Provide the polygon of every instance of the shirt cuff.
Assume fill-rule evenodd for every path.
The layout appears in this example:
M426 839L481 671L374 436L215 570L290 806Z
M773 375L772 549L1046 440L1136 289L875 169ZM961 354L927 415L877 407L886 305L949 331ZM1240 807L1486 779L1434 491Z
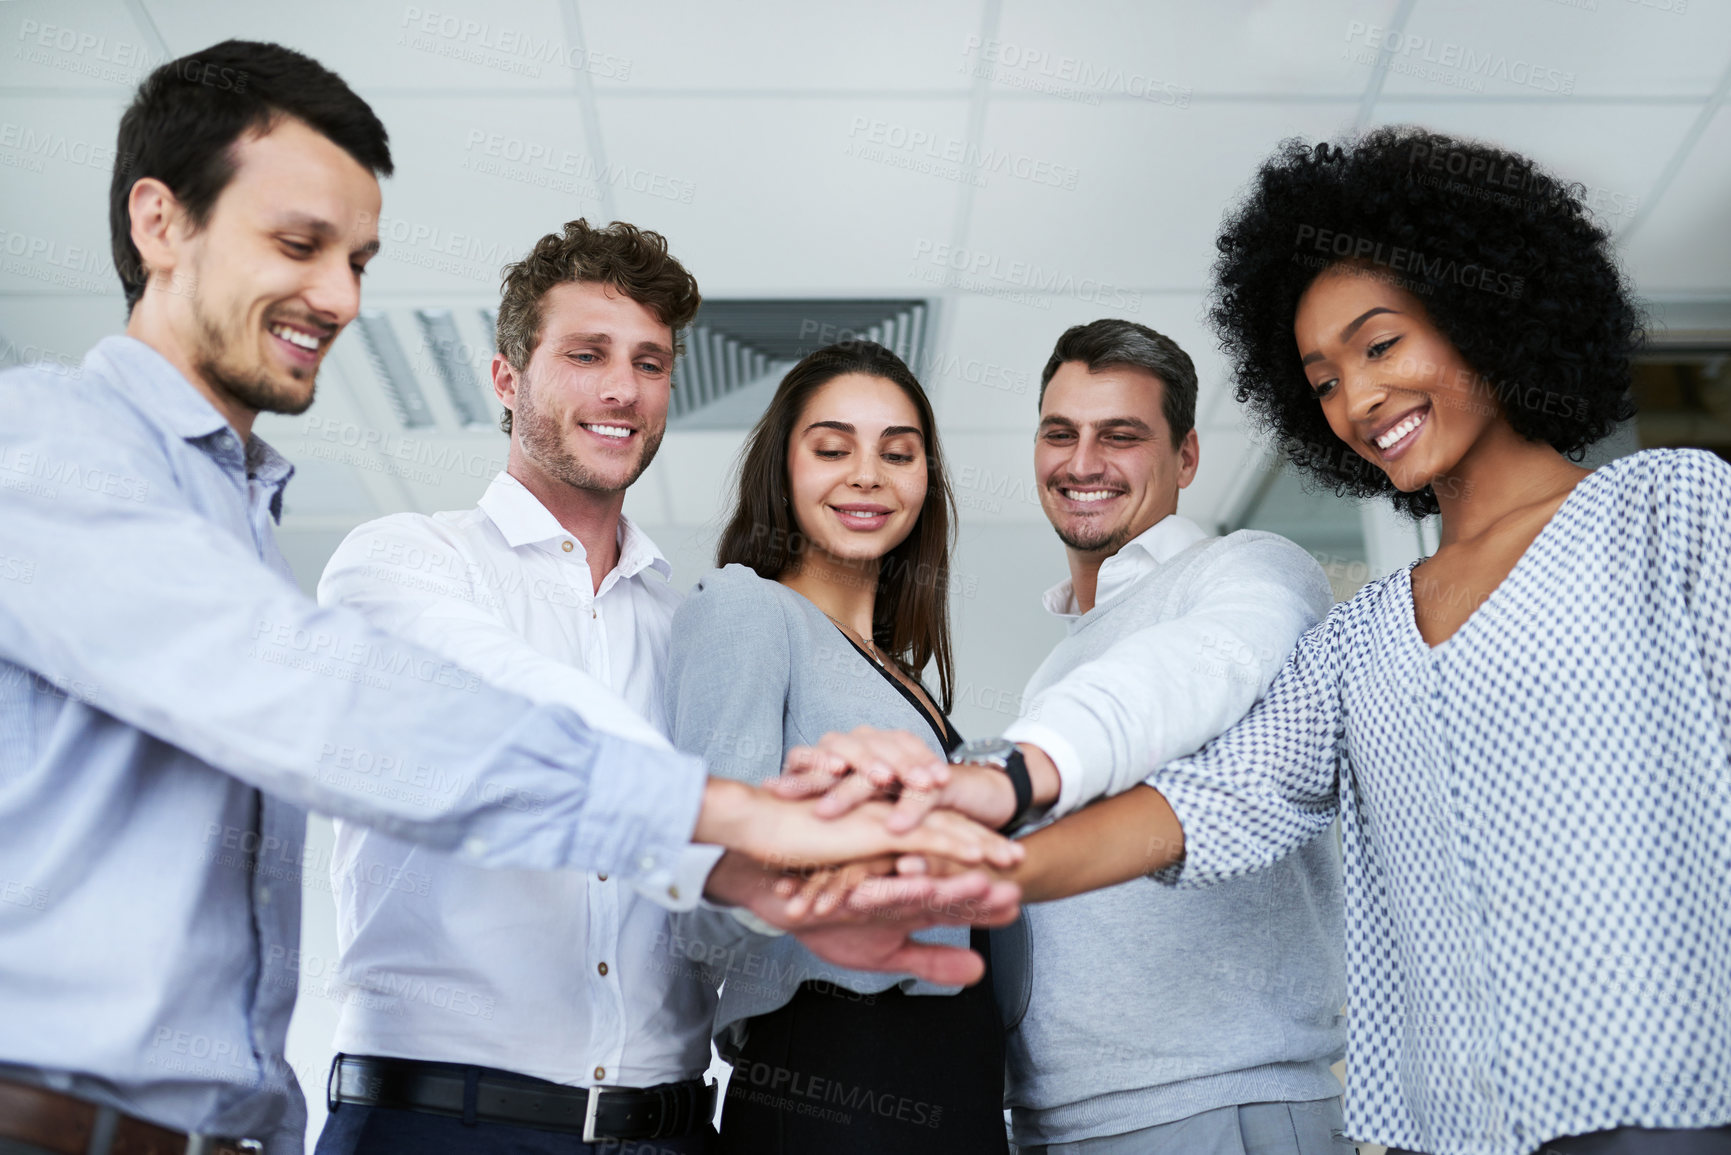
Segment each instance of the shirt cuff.
M683 912L695 909L701 901L708 877L725 851L723 847L704 844L693 844L681 850L669 868L631 881L630 885L644 898L670 911Z
M754 934L770 937L782 937L786 931L763 919L744 907L718 903L704 897L699 904L702 910L732 917L738 924Z
M766 921L744 907L726 907L725 910L738 922L749 930L759 935L770 937L779 937L785 935L786 931Z
M1060 817L1073 811L1092 798L1083 798L1084 782L1080 758L1070 741L1048 726L1028 719L1018 719L1004 731L1003 737L1014 743L1025 743L1039 748L1052 760L1060 779L1060 791L1057 799L1042 817L1042 821Z

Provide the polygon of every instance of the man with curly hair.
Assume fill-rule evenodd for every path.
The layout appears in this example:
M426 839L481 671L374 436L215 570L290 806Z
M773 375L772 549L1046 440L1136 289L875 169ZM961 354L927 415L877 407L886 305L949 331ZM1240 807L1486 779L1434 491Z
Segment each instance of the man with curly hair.
M318 1146L319 1153L568 1150L574 1140L641 1143L670 1152L705 1152L712 1134L713 1089L704 1085L715 996L699 968L670 951L669 894L641 895L633 882L600 873L529 874L486 870L339 819L333 873L346 995L337 1034L330 1115ZM651 463L664 436L678 340L700 306L699 286L658 235L619 221L602 229L574 219L505 270L491 374L510 442L507 463L473 509L431 515L397 514L360 526L336 549L319 584L322 603L358 608L381 626L424 643L491 681L537 700L568 701L645 743L665 747L660 677L680 596L669 583L671 567L651 540L621 512L627 490ZM533 811L547 799L526 795L513 801ZM465 1106L465 1079L478 1105Z

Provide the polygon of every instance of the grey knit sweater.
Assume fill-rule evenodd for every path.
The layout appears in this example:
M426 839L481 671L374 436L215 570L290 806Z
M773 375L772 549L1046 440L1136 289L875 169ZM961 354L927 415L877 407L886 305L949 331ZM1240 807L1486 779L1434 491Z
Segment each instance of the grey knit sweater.
M1011 934L994 934L994 961L1005 1013L1017 1021L1008 1039L1008 1101L1017 1145L1065 1143L1149 1127L1222 1106L1268 1101L1308 1101L1341 1093L1330 1067L1344 1052L1343 904L1338 848L1331 833L1256 874L1211 888L1177 891L1145 878L1053 903L1030 905ZM1202 589L1233 571L1234 580L1311 583L1321 581L1314 562L1292 544L1265 534L1244 532L1199 541L1142 577L1112 601L1079 617L1028 685L1024 702L1136 631L1182 614ZM1269 638L1273 670L1297 638ZM1199 661L1195 677L1211 676Z

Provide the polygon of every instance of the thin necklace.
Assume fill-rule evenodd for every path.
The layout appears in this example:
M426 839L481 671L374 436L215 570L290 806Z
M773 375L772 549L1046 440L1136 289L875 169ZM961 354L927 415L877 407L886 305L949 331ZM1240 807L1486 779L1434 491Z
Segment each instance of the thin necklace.
M847 637L862 649L873 662L881 669L887 669L874 643L865 640L852 629L825 611L821 611Z

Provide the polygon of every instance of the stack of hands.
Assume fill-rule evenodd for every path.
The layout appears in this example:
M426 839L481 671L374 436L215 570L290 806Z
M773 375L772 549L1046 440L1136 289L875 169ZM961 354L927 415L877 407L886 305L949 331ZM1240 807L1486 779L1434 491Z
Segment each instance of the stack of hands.
M695 840L729 847L709 879L705 894L714 901L740 907L795 936L818 957L850 969L906 973L943 985L969 985L983 977L984 961L971 950L914 941L913 932L940 925L1003 926L1019 914L1020 888L1012 879L1024 848L997 831L1015 815L1015 794L1006 776L982 767L949 765L911 734L862 728L788 751L781 776L760 788L712 778Z

